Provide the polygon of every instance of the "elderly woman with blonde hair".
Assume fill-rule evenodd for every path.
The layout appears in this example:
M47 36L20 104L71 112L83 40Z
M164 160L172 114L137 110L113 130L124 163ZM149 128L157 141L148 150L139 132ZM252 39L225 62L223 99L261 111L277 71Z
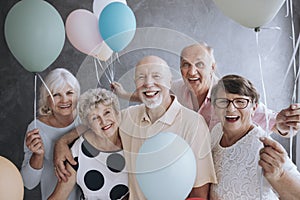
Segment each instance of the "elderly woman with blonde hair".
M83 123L88 129L77 139L71 149L74 159L78 162L75 166L67 162L67 169L71 172L71 176L69 177L67 182L59 182L49 199L58 199L62 200L67 198L70 192L77 182L83 193L83 199L126 199L128 196L128 176L125 165L125 159L123 154L122 145L119 133L119 126L120 118L119 103L117 97L111 92L104 89L96 88L98 89L90 89L81 95L79 99L79 115Z

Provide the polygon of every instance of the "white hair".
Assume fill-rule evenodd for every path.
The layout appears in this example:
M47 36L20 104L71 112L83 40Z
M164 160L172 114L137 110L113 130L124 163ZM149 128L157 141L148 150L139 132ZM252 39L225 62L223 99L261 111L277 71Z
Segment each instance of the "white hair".
M49 73L44 80L44 81L51 93L52 94L59 92L63 88L67 85L68 85L73 88L77 96L77 98L79 98L80 92L80 86L78 81L74 75L69 71L67 69L61 68L56 68ZM42 84L40 88L39 110L39 115L48 115L52 114L52 112L49 106L48 98L50 95L44 84Z

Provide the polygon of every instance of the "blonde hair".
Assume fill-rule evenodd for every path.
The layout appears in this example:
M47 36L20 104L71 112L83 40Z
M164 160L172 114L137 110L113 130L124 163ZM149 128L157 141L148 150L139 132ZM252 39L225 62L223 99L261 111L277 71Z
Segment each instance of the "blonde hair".
M80 92L80 86L78 81L74 75L69 71L67 69L61 68L56 68L49 73L44 80L44 81L51 93L52 94L59 92L59 91L67 85L68 85L73 88L77 96L77 98L79 98ZM39 109L39 114L42 115L48 115L52 114L52 111L49 105L48 98L50 95L44 84L42 84L40 88Z
M117 96L113 93L105 89L97 88L95 89L90 89L83 93L79 98L79 115L81 120L84 125L88 126L89 122L88 121L88 116L93 109L97 107L97 105L101 103L102 104L106 106L112 106L118 116L120 109L119 102Z

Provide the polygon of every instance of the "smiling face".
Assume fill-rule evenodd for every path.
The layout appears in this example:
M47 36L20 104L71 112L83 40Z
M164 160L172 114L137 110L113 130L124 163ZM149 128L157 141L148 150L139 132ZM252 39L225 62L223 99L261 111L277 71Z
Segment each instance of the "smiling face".
M215 65L214 60L206 48L202 44L198 44L187 47L182 51L181 56L180 70L181 70L182 77L190 91L194 92L196 96L198 94L203 94L207 93L211 85L212 79L213 74L215 69Z
M252 103L252 99L250 97L242 95L229 93L220 88L216 93L216 100L220 99L224 101L227 99L231 101L238 99L233 102L230 102L227 108L220 108L214 103L215 112L222 124L224 133L228 132L231 133L246 133L252 125L253 124L252 119L252 118L257 107L257 103ZM240 106L242 107L247 106L244 108L235 108ZM248 105L244 102L249 102ZM237 105L235 106L234 107L234 103ZM220 102L221 103L225 104L226 103ZM247 101L244 100L249 100Z
M101 137L110 137L108 138L115 136L118 132L119 123L118 120L118 116L116 112L113 108L112 105L107 105L107 106L101 103L95 104L95 108L91 109L90 112L87 117L88 117L88 126L92 129L94 133Z
M53 100L52 99L49 95L48 98L48 102L53 114L56 115L65 116L69 116L75 114L76 107L78 99L78 95L75 91L70 85L66 84L65 85L61 90L53 92Z
M169 90L171 86L171 73L166 63L161 59L155 56L148 56L143 59L137 64L135 74L135 78L136 90L139 97L146 107L152 109L164 104L167 100L165 99L170 98Z

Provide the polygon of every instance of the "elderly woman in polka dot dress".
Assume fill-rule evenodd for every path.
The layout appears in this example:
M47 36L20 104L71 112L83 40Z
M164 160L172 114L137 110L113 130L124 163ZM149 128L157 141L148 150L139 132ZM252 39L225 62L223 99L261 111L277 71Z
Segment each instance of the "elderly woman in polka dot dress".
M119 103L117 97L112 93L104 89L96 88L98 89L90 89L81 95L79 99L79 115L83 123L88 129L76 140L71 149L74 158L77 162L77 165L71 165L67 162L67 169L71 172L71 176L67 182L60 181L56 187L49 200L57 199L61 200L66 199L76 183L79 185L83 192L82 199L94 200L103 199L111 200L122 199L127 199L128 195L128 175L125 169L125 160L123 154L122 145L118 129L120 120L119 107Z

